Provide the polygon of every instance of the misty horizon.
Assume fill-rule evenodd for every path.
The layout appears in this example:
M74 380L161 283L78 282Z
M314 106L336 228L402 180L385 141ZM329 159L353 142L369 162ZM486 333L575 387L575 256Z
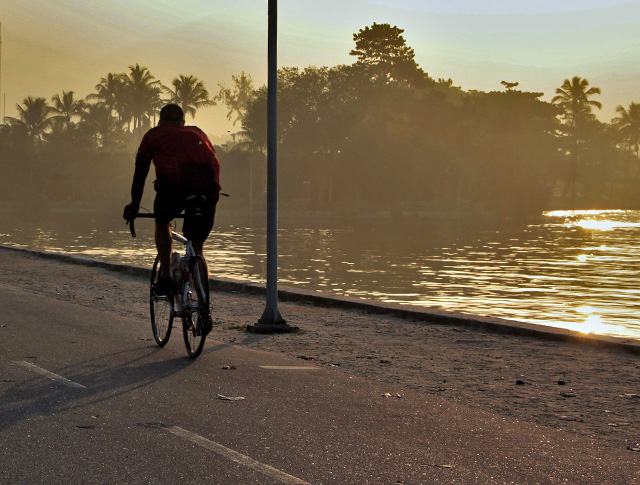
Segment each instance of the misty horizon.
M354 62L348 55L354 32L373 21L390 23L404 29L407 42L415 49L417 63L433 78L450 79L464 90L499 91L501 80L519 82L522 91L543 92L548 102L563 79L576 75L584 76L602 89L603 110L596 114L601 121L610 122L618 104L626 105L640 96L637 78L638 53L632 46L639 44L640 2L592 2L584 10L563 11L563 2L557 2L556 11L539 13L516 5L502 11L497 7L485 13L478 13L463 6L456 12L429 12L429 3L412 11L410 2L395 7L360 1L337 7L337 3L280 5L280 66L334 66ZM10 1L3 4L2 33L2 91L6 96L6 115L16 116L15 107L27 96L49 97L56 92L72 89L81 98L91 93L98 79L108 72L123 72L130 64L141 63L166 84L179 74L196 75L214 93L220 84L229 85L232 76L246 71L258 87L266 81L266 13L249 2L237 4L232 8L221 4L195 4L195 10L174 13L163 2L141 3L124 10L114 3L99 6L93 3L70 6L65 14L43 2L30 5ZM225 109L204 108L194 122L218 139L236 128L226 120ZM137 20L145 9L150 20L142 22ZM340 13L330 21L332 11Z

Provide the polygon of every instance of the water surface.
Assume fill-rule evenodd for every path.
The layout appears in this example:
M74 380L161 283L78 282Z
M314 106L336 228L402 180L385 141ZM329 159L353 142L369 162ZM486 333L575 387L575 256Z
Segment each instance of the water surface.
M512 319L593 333L640 338L640 277L638 272L640 256L640 211L558 211L547 213L537 221L524 223L468 222L409 223L405 221L351 224L320 221L281 221L279 235L279 280L284 285L389 302L395 302ZM0 233L0 244L71 253L117 262L150 265L155 257L152 221L137 221L138 239L132 239L121 218L100 216L78 217L61 214L23 225L9 217ZM206 252L212 275L252 281L265 281L266 242L263 218L235 220L221 213Z

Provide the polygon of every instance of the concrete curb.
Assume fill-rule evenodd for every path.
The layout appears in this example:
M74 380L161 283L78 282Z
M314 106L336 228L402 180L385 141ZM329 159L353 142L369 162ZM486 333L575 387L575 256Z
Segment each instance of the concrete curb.
M548 340L569 342L578 344L623 351L640 355L640 340L627 338L590 335L570 330L492 317L485 317L431 308L422 308L404 305L379 302L295 288L279 287L279 301L303 303L332 308L358 310L374 314L388 315L414 321L480 329L494 333L531 337ZM106 262L78 256L0 245L0 250L25 253L46 259L51 259L67 263L101 268L125 274L149 278L152 269L138 266ZM266 294L265 284L220 278L210 278L210 288L215 291L262 295Z

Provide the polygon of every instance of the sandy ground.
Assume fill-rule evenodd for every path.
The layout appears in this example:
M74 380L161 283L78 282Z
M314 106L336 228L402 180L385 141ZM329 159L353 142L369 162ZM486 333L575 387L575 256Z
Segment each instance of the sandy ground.
M220 325L214 328L210 340L281 353L318 365L337 366L343 372L387 383L391 399L398 399L406 388L441 396L525 421L534 422L597 438L617 448L640 450L640 356L619 351L519 336L498 335L479 330L432 324L417 323L393 317L370 314L362 311L321 308L306 304L281 303L279 308L286 321L303 329L299 334L264 336L248 334L237 328L257 321L265 306L264 297L230 293L217 293L213 295L214 317ZM75 303L80 307L87 306L133 318L144 330L148 325L147 279L97 268L65 263L0 248L0 268L4 282L31 292Z

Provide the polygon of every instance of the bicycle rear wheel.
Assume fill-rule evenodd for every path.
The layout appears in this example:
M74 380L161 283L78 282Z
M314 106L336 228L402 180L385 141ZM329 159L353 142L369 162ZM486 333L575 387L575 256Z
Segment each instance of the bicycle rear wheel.
M150 293L150 311L152 330L154 338L157 344L162 348L168 341L171 334L173 318L173 295L164 295L160 296L155 294L154 286L160 278L160 260L157 256L152 269Z
M187 299L185 303L185 315L183 318L183 334L187 353L194 358L200 355L206 339L206 325L209 318L209 291L206 268L203 258L199 256L195 256L190 263L190 278L188 282L189 288Z

